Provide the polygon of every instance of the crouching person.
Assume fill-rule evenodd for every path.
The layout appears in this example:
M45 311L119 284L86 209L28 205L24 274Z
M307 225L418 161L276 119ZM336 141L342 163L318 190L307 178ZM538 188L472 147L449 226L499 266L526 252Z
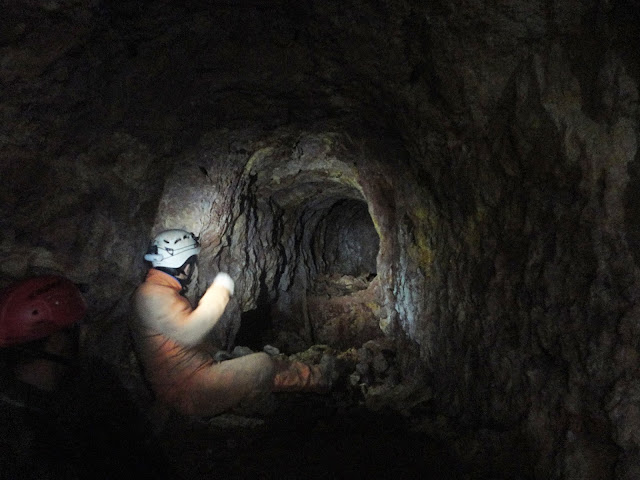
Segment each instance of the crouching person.
M146 379L159 402L184 415L209 416L221 413L237 405L270 392L289 391L327 392L330 387L330 375L327 369L320 366L274 359L264 352L255 353L221 362L216 361L202 349L198 348L222 315L230 298L234 292L234 281L225 273L219 273L195 307L182 294L194 271L200 246L195 234L182 230L167 230L157 235L144 258L152 264L143 284L136 291L133 298L134 312L132 330L136 350Z

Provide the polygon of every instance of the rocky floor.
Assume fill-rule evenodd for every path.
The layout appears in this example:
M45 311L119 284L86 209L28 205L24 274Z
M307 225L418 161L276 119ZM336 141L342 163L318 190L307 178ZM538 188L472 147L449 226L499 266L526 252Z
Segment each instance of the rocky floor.
M439 431L437 416L431 409L432 392L428 386L401 378L393 344L381 337L364 343L361 347L337 350L326 345L315 345L288 358L318 364L325 355L333 356L338 374L334 387L329 394L289 393L272 394L260 401L211 418L192 418L155 410L133 386L144 383L133 362L130 366L130 381L123 382L124 365L116 371L104 362L92 360L69 372L66 383L54 393L47 393L11 379L9 375L0 375L0 479L62 480L134 478L173 479L325 479L358 478L376 479L399 478L489 480L502 478L465 465L460 460L460 443ZM237 347L228 358L251 353L251 349ZM274 347L264 348L274 355L284 355ZM503 478L525 480L527 476Z
M269 414L249 416L226 414L210 419L188 419L171 416L161 432L154 432L151 426L136 414L136 408L115 391L86 394L83 399L67 397L62 404L49 403L45 411L42 398L37 409L28 410L16 404L4 404L0 479L112 479L116 478L225 479L262 478L266 479L391 478L397 477L447 479L463 478L454 461L444 448L422 435L408 432L406 419L391 412L373 413L362 407L345 405L334 396L285 394L274 398Z
M4 431L0 437L0 479L58 479L62 480L135 478L172 479L330 479L353 478L382 479L400 478L486 480L503 478L463 466L449 448L431 436L416 430L417 414L428 395L415 389L377 385L366 389L348 377L330 394L273 394L252 411L240 410L210 418L187 418L176 415L167 416L160 427L143 415L128 393L107 370L95 364L90 372L77 378L69 388L54 396L22 391L22 404L3 397L0 422ZM406 410L396 408L401 404Z
M290 395L285 399L279 399L280 405L270 417L260 421L247 421L242 428L237 428L240 418L218 418L213 421L189 425L183 424L168 437L161 439L167 459L177 475L182 478L207 478L240 479L250 478L279 479L395 478L454 479L463 477L455 462L443 447L422 435L410 433L404 420L391 412L373 414L365 409L356 407L341 409L332 399L306 395ZM236 426L227 428L222 424L228 420Z

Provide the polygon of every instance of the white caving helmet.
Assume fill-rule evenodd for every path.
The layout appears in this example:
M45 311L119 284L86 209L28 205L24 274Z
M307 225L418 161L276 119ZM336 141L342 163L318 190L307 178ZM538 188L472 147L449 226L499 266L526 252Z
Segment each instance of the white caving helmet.
M200 244L198 238L192 233L185 230L177 229L161 231L154 239L143 259L150 261L153 267L163 267L173 269L180 269L190 258L199 254L200 250Z

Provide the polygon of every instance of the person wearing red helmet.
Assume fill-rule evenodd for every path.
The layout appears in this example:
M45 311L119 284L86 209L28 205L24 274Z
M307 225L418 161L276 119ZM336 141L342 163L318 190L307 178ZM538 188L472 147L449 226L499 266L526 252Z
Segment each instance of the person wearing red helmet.
M35 340L39 340L74 324L84 317L86 310L86 304L79 290L75 284L66 278L58 275L42 275L29 278L15 283L0 292L0 347L26 343Z
M56 389L67 369L77 345L77 336L73 329L85 315L87 306L77 286L70 280L59 275L41 275L28 278L14 283L0 292L0 347L3 352L10 352L12 369L16 379L44 391L52 391Z
M183 293L193 272L200 249L199 241L193 233L184 230L174 229L161 232L155 237L145 257L152 265L143 284L135 292L133 298L134 315L132 329L135 347L146 378L157 398L164 405L186 415L207 416L218 414L271 391L294 391L327 392L331 385L330 372L328 368L296 362L275 360L266 353L260 352L220 362L216 361L199 347L222 315L234 291L234 282L228 274L219 272L194 309Z

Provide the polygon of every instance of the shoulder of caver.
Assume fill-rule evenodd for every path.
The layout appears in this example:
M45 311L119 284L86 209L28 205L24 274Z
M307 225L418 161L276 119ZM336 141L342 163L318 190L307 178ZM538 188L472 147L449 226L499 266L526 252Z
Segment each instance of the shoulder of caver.
M174 290L167 287L155 285L143 284L134 295L134 306L138 317L145 326L157 329L161 331L171 330L171 323L181 323L184 319L191 311L191 307L188 300L180 295Z

